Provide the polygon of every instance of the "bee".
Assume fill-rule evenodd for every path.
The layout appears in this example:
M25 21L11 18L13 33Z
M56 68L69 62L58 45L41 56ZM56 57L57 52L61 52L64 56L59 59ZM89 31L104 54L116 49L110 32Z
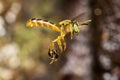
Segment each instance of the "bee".
M32 19L30 19L26 22L26 26L29 27L39 27L37 26L42 27L46 27L52 30L60 33L60 35L54 40L50 43L49 48L48 55L50 56L51 60L50 64L51 64L57 61L59 57L60 53L61 53L66 50L66 43L65 38L66 34L70 33L71 35L71 40L75 34L78 34L83 24L84 25L89 25L87 24L91 22L91 20L87 20L83 22L79 23L76 21L68 20L64 20L58 23L58 25L55 24L51 22L49 22L46 20L39 19L35 18Z

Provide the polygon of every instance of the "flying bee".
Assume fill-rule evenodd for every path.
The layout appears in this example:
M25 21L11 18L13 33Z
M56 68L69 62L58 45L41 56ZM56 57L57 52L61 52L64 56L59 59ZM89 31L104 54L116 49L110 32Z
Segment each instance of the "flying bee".
M49 48L48 54L51 58L51 60L50 64L51 64L56 61L58 60L60 53L61 53L66 50L66 43L65 38L66 34L70 33L71 35L71 39L73 38L74 34L78 34L83 24L84 25L89 25L87 24L91 22L91 20L87 20L83 22L79 23L76 21L68 20L64 20L58 23L58 25L55 24L47 21L45 20L33 18L33 19L28 20L26 24L27 27L38 27L38 26L42 27L46 27L51 29L51 30L59 32L60 34L57 38L50 43Z

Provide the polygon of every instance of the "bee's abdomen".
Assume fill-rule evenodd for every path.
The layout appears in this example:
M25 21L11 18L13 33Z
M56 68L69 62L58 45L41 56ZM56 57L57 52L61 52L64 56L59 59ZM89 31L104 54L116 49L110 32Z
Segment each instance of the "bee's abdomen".
M55 31L60 32L60 28L54 24L50 22L49 22L46 20L38 19L34 18L29 20L28 20L26 25L28 26L26 27L39 27L37 26L43 27L47 27Z

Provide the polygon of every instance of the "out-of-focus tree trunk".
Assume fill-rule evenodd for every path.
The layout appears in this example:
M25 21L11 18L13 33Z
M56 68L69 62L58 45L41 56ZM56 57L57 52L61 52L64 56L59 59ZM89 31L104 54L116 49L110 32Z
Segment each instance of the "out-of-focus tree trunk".
M77 35L79 36L75 36L73 40L70 40L70 38L67 38L68 43L67 46L67 51L63 54L66 54L66 62L63 66L61 70L61 80L119 80L120 72L120 3L119 5L120 1L118 0L85 0L61 0L61 7L60 7L62 15L63 15L64 19L73 19L73 18L78 21L83 21L91 18L92 20L92 24L88 29L87 31L82 31Z
M97 80L119 80L120 72L120 66L119 68L120 62L120 13L120 1L118 0L92 0L91 3L91 7L93 11L92 15L93 15L92 19L93 23L92 28L93 26L93 36L95 47L93 48L94 52L94 64L93 68L94 74L94 79Z

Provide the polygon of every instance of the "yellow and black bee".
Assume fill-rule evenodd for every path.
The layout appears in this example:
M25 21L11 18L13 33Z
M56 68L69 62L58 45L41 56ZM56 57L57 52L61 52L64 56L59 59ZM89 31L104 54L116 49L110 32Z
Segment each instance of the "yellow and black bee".
M26 24L27 27L37 27L37 26L50 28L51 29L60 33L60 34L56 39L52 41L49 47L48 55L51 57L51 61L50 64L51 64L56 61L58 60L59 54L63 52L65 49L66 51L66 43L65 38L66 34L70 33L71 35L71 40L74 34L78 34L83 24L84 25L85 25L89 23L90 21L91 23L91 20L87 20L81 23L79 23L76 21L68 20L64 20L58 23L60 24L56 25L52 23L45 20L33 18L33 19L28 20ZM56 45L57 43L57 47Z

